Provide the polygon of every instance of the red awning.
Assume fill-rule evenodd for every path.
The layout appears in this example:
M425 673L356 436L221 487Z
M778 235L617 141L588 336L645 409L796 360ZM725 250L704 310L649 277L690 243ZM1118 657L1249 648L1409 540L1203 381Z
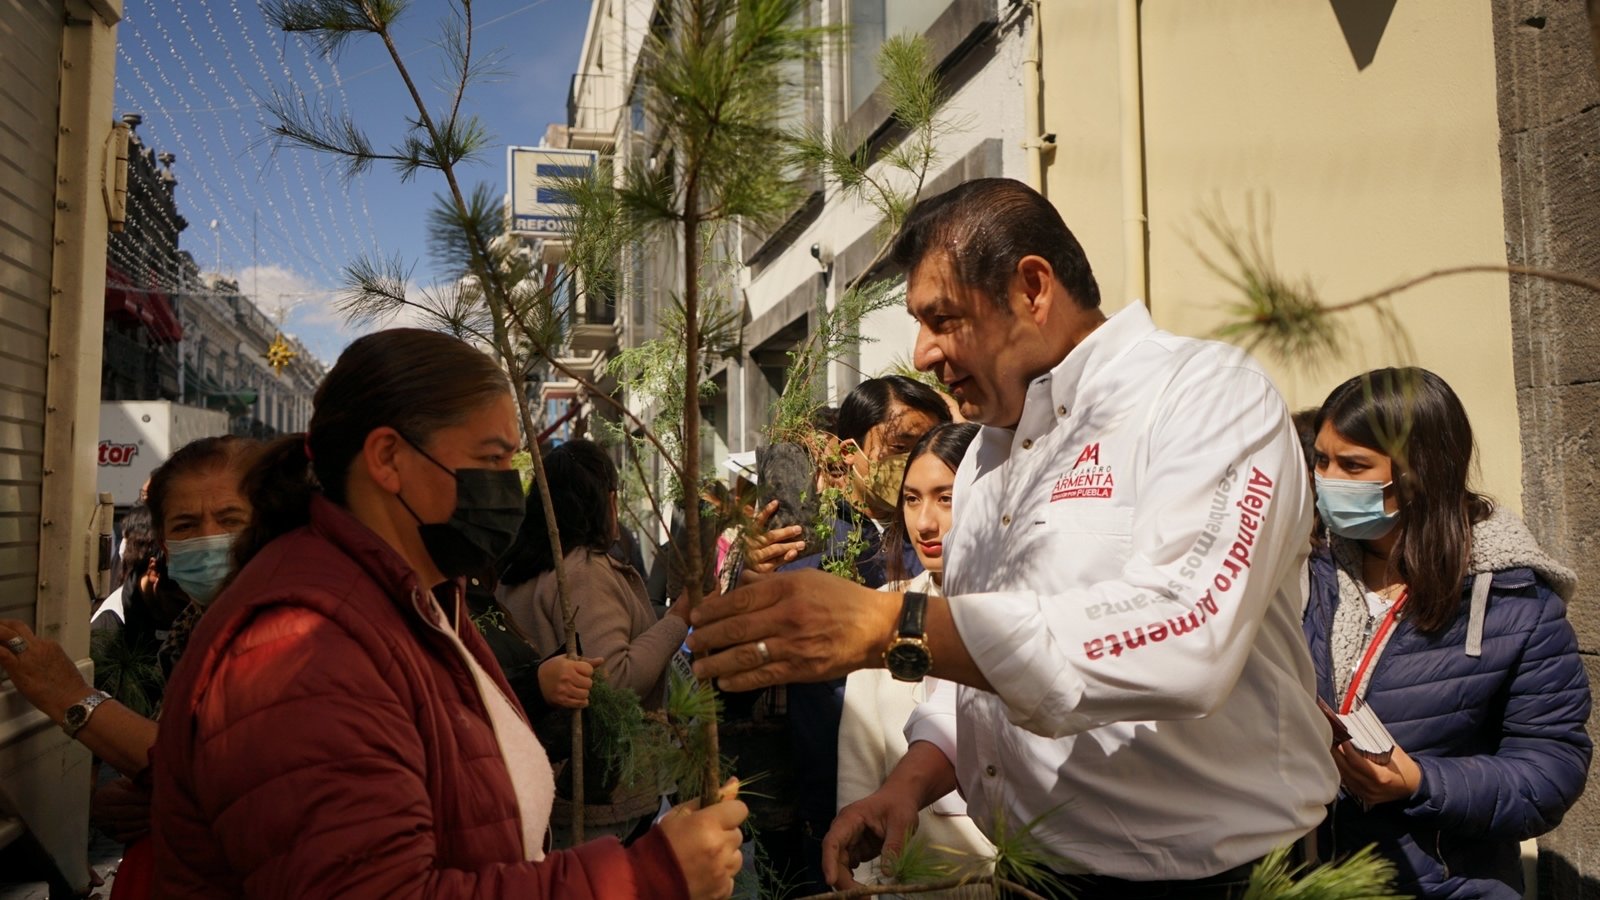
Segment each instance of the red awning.
M125 323L143 325L156 340L165 343L174 343L182 339L183 332L182 325L175 313L167 295L160 292L137 287L128 276L109 264L106 271L105 316Z

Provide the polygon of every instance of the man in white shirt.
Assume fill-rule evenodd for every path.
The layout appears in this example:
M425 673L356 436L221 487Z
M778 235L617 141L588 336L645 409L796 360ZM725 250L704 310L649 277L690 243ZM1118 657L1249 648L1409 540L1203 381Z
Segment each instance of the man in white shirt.
M945 381L966 418L985 425L958 472L943 599L873 592L815 572L773 577L703 604L690 647L711 653L694 666L731 690L823 678L888 662L899 677L926 673L963 684L955 701L924 706L907 726L909 753L878 792L842 811L823 849L831 880L848 884L849 865L899 847L919 808L959 786L979 826L1015 831L1027 824L1061 865L1091 874L1072 886L1079 898L1144 896L1229 897L1262 855L1300 839L1320 821L1337 788L1327 724L1315 707L1312 669L1299 627L1298 575L1312 518L1303 459L1282 400L1262 371L1237 348L1162 333L1138 303L1107 319L1081 247L1048 201L1017 181L985 178L920 204L894 252L908 274L907 308L921 325L914 361Z

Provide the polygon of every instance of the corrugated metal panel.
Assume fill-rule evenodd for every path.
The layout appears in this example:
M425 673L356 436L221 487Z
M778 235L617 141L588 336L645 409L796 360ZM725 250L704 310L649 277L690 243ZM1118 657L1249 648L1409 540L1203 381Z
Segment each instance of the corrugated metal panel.
M0 615L34 623L39 547L44 416L54 211L62 14L59 0L0 0Z

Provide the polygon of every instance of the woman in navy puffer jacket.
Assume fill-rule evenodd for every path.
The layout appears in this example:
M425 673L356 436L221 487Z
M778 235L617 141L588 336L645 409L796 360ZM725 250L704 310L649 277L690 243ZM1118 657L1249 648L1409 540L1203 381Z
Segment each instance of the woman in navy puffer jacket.
M1332 748L1344 784L1321 833L1324 850L1340 857L1372 843L1398 867L1398 887L1424 898L1516 898L1522 895L1518 842L1553 829L1583 790L1592 747L1584 729L1590 710L1589 685L1564 608L1575 587L1574 573L1545 556L1521 521L1467 488L1473 443L1465 411L1447 383L1422 369L1385 369L1354 378L1334 391L1319 411L1314 459L1319 514L1330 535L1310 561L1310 594L1304 624L1316 667L1319 696L1341 713L1367 703L1393 736L1396 748L1386 761L1369 758L1347 742Z

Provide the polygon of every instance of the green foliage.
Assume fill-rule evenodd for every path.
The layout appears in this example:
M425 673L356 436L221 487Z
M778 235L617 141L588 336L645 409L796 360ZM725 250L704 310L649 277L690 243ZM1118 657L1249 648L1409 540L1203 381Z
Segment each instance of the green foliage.
M273 90L264 103L272 122L268 129L282 141L322 152L343 164L345 177L354 178L379 161L391 162L406 181L425 169L450 172L455 164L475 157L490 143L490 136L478 117L460 114L460 101L469 80L484 73L483 60L474 61L471 49L470 1L451 5L454 27L447 29L438 45L445 50L456 79L454 99L446 115L430 115L403 64L390 30L408 5L404 0L264 0L262 8L266 20L283 31L306 34L325 55L338 55L352 38L365 34L380 37L420 109L397 144L386 152L377 151L349 112L335 113L328 105L311 101L295 86Z
M377 34L393 24L408 4L402 0L263 0L262 12L267 21L283 31L308 34L324 55L335 56L342 51L350 38L360 34Z
M1335 352L1345 336L1339 322L1326 314L1310 282L1291 283L1280 274L1269 250L1270 221L1258 229L1253 208L1245 229L1230 227L1217 213L1204 216L1205 227L1221 247L1227 262L1201 257L1210 270L1237 290L1238 298L1224 305L1232 321L1215 330L1215 338L1236 342L1251 352L1259 348L1285 361L1314 358Z
M650 739L651 735L638 695L628 689L614 686L598 672L590 691L588 712L603 764L607 776L617 776L621 786L632 788L649 779L658 785L662 783L650 767L641 764L647 756L642 751L642 744Z
M899 305L903 301L896 282L877 281L846 290L831 310L822 310L818 323L801 346L790 353L784 389L771 408L768 434L771 441L805 441L810 433L810 418L822 404L818 399L822 394L828 364L844 357L864 344L871 343L874 339L861 333L860 324L873 313Z
M691 183L704 196L699 215L708 221L740 218L749 223L770 223L793 208L802 190L792 175L772 163L786 152L790 139L772 113L801 86L789 80L789 64L815 58L828 36L838 32L796 24L804 21L807 0L667 0L658 6L659 26L651 30L644 52L649 76L644 82L646 112L672 145L682 177L672 178L664 169L658 175L642 165L629 171L623 198L636 215L657 223L677 222L685 208L683 193Z
M844 491L830 485L820 493L817 517L813 523L813 531L824 550L822 567L824 571L853 582L862 583L863 578L857 563L871 546L866 536L868 527L864 518L854 506L846 501ZM838 514L841 509L848 510L845 531L841 541L836 529L839 523ZM842 458L835 461L842 464Z
M534 476L534 469L531 451L524 449L513 454L512 463L513 468L519 473L522 489L525 495L530 491Z
M856 199L871 205L880 216L880 238L885 250L920 197L926 177L938 160L938 141L963 126L942 116L948 93L939 80L926 39L901 35L889 38L881 45L875 61L883 79L881 89L893 107L892 118L900 140L881 152L863 135L809 129L795 143L789 160L807 169L822 172L846 198Z
M154 719L164 685L164 677L157 659L157 645L151 641L127 640L127 628L92 631L90 651L95 669L95 687L112 695L136 714Z
M973 859L970 865L963 865L952 856L950 851L933 847L921 833L912 833L905 841L899 853L885 860L886 866L885 876L892 882L898 884L914 884L922 882L938 881L968 873L977 875L981 868L982 860Z
M1392 887L1394 866L1378 856L1374 847L1370 846L1344 860L1308 869L1293 867L1288 862L1289 852L1287 848L1275 850L1255 868L1243 900L1400 900L1408 895L1395 892Z
M594 726L607 739L602 754L608 772L617 774L621 785L632 786L651 784L665 792L676 791L680 797L699 796L703 790L708 736L703 724L717 721L721 708L713 687L682 675L676 667L670 667L665 710L649 713L641 707L637 694L605 684L604 679L597 679L591 691L589 708Z
M1058 807L1047 811L1021 826L1013 826L1003 814L996 813L990 835L995 847L992 863L996 877L1042 890L1061 891L1060 879L1053 873L1074 870L1071 861L1045 847L1035 834L1036 830L1045 819L1059 811Z
M1383 299L1387 293L1340 306L1325 305L1309 278L1294 282L1282 274L1271 252L1271 209L1258 214L1254 203L1247 210L1244 226L1231 225L1218 209L1202 213L1202 223L1224 253L1222 261L1200 252L1202 263L1235 290L1236 296L1222 304L1229 320L1213 331L1212 337L1234 343L1251 352L1261 352L1285 364L1313 370L1336 360L1349 337L1337 313L1359 307L1367 308L1378 317L1393 351L1403 358L1412 355L1408 337Z

